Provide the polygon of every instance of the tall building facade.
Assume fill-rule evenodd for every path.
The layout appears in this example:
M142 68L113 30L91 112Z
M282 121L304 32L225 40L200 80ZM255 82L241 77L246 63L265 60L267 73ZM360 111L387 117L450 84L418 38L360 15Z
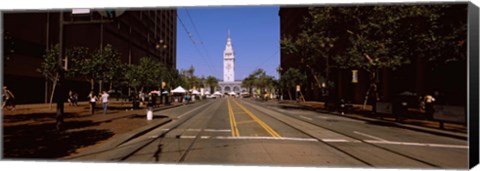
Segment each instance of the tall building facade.
M15 94L17 103L37 103L46 102L52 92L52 86L37 69L39 68L46 50L59 43L60 12L63 12L63 45L65 49L75 47L86 47L92 50L102 49L108 44L120 53L122 62L129 64L137 64L141 57L149 56L172 68L176 68L176 9L141 9L137 10L116 10L117 17L101 15L106 12L93 10L86 14L72 14L72 11L56 11L46 12L42 11L24 12L3 12L3 35L9 39L4 39L3 68L3 85L7 86ZM73 90L79 93L80 98L86 99L90 87L87 81L77 78L66 78L64 85L65 91ZM100 86L97 82L94 88L98 91Z
M244 90L241 86L241 81L235 80L235 54L233 48L230 32L229 30L227 36L227 41L223 55L224 70L223 77L223 81L219 82L219 86L216 90L222 93L222 94L235 93L237 94Z

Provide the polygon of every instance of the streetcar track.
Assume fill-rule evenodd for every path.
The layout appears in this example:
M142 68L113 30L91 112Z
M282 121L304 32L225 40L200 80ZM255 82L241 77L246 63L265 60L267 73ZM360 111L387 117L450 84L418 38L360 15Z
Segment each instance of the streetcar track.
M198 139L202 139L202 136L198 136L201 135L204 131L205 129L209 124L212 120L212 117L215 115L209 115L208 119L207 117L207 123L206 121L204 125L203 123L203 127L197 133L195 136L196 137L192 140L187 148L188 149L185 149L183 153L180 157L176 162L176 163L180 163L184 161L186 158L186 157L191 150L193 146L196 142ZM216 109L214 113L217 113L218 109L219 111L220 109L218 106L219 106L223 103L219 103ZM208 106L210 107L204 110L204 111L208 109L213 107L213 105L212 106ZM198 114L197 116L199 116Z
M403 157L422 163L436 168L441 168L441 167L435 164L412 157L407 155L387 148L374 144L369 141L363 140L335 130L331 129L327 127L322 126L312 121L314 120L303 120L296 117L292 116L289 114L281 114L284 116L310 124L314 126L319 127L344 136L374 147L384 150ZM312 138L316 139L320 142L326 144L326 145L335 149L357 160L369 166L375 167L374 166L374 165L368 162L353 155L346 151L339 148L328 142L324 141L321 140L323 139L318 138L311 134L296 127L289 123L277 118L266 112L262 112L274 119L283 123L294 129L299 131ZM243 101L250 106L256 109L257 110L262 111L256 105L251 103L244 100L241 101ZM275 111L277 113L283 113L269 107L268 107L271 111Z
M132 150L127 154L119 159L119 161L123 161L126 160L137 153L139 151L146 147L155 141L156 139L164 137L165 135L178 127L188 121L193 117L197 116L199 115L185 115L185 113L184 112L183 116L189 116L180 118L177 117L178 119L172 127L167 129L162 129L160 133L157 136L151 137L143 141L149 141L134 150ZM204 109L198 112L198 113L202 112L210 108L212 103L216 102L214 101L212 101L197 107L192 110L185 112L187 113L191 113L195 111L199 110L203 108ZM205 108L203 107L208 106L210 107ZM153 156L156 157L158 156Z

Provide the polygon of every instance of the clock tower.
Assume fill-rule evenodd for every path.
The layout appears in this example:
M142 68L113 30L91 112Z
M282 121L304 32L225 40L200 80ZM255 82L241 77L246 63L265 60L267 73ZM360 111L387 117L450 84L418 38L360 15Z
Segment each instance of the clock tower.
M224 82L233 82L235 81L234 68L234 61L235 61L233 48L231 43L230 32L231 31L228 31L227 42L226 47L224 51Z

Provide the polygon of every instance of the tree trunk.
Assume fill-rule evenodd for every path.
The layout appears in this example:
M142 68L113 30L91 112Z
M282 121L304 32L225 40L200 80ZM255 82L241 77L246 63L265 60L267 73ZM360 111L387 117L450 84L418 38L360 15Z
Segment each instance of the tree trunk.
M94 79L90 79L90 83L91 85L90 90L93 91L94 91L94 83L95 85Z
M291 87L287 87L287 91L289 96L289 99L292 100L291 89Z
M368 90L367 90L363 105L363 109L367 108L366 107L366 105L370 96L372 95L373 100L372 107L372 112L375 113L376 111L376 102L378 97L377 94L376 76L376 73L374 72L370 72L370 82L371 82Z
M103 89L102 90L103 86L102 88L103 82L102 80L99 80L99 93L98 91L99 95L101 93Z
M55 91L56 85L59 75L58 73L57 73L53 82L53 85L51 86L53 86L51 95L50 100L50 110L52 108L52 104L53 98Z
M112 90L113 88L113 82L112 81L114 80L110 80L109 90Z

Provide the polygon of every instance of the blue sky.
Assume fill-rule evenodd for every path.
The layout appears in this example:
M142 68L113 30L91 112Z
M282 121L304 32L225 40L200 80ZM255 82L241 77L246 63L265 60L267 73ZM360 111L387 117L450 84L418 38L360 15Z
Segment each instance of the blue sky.
M188 69L192 64L195 69L195 75L200 76L214 76L221 80L223 79L223 52L225 48L227 38L228 30L230 30L233 48L235 52L235 79L240 80L247 76L257 68L262 68L269 74L278 78L276 69L279 65L280 57L279 49L280 33L278 10L278 6L248 6L244 7L200 7L178 8L177 13L180 20L177 18L177 69ZM187 32L191 34L191 40L188 35Z

